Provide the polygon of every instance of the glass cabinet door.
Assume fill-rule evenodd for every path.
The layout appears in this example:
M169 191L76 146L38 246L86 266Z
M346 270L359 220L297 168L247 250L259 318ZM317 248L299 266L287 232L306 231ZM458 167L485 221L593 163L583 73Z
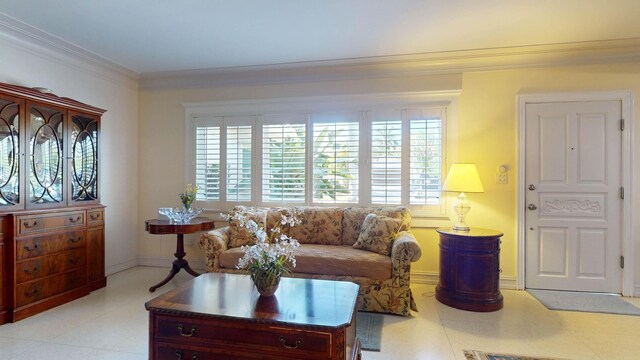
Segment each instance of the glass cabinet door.
M24 105L18 100L7 98L0 98L0 211L9 209L22 208L20 186L20 136L19 132L21 128L20 123L20 112Z
M62 111L41 106L34 105L29 108L28 126L29 130L29 154L28 161L29 175L27 180L28 192L28 207L52 207L64 205L64 188L63 139L64 115Z
M70 174L70 186L71 202L79 202L86 203L98 201L98 185L97 180L98 174L98 165L97 161L98 157L98 123L97 119L86 115L72 114L69 126L70 126L69 141L71 161Z

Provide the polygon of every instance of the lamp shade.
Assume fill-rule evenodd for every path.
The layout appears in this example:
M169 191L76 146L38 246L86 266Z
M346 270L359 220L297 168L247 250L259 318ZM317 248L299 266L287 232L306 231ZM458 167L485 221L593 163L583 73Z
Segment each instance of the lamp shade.
M453 192L482 193L484 190L475 164L470 164L467 163L463 164L453 164L450 169L450 170L442 187L442 191Z

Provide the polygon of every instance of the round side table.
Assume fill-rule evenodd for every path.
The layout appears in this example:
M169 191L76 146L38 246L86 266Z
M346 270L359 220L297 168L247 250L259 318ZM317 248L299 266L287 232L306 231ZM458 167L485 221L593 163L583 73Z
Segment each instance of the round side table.
M464 310L482 312L496 311L503 307L503 297L499 289L499 277L500 269L499 260L501 232L488 229L472 228L468 231L460 231L449 228L440 228L436 230L440 235L440 278L436 290L436 299L445 305Z
M193 219L188 223L177 223L167 220L150 219L145 221L145 230L151 234L176 234L177 238L176 253L173 255L177 258L173 262L172 268L166 278L157 284L149 288L149 292L153 292L158 288L164 285L168 282L182 269L184 269L193 276L201 275L189 267L188 261L184 257L186 254L184 250L184 234L189 234L201 231L206 231L214 229L214 220L203 217L198 217Z

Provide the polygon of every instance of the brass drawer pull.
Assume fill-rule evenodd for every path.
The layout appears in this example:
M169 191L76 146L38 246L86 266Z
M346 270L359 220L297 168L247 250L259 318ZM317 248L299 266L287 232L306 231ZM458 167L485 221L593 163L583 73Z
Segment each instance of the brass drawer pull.
M196 334L197 328L194 324L194 327L193 325L189 334L184 333L184 326L181 324L178 325L179 334L183 337L191 337Z
M39 223L39 221L38 220L34 220L32 221L23 221L23 225L26 229L30 229L36 227Z
M284 348L294 350L292 349L296 349L303 343L302 339L298 338L295 343L295 345L287 345L286 340L282 335L279 340L283 345Z
M70 217L68 218L69 222L74 223L75 223L81 220L83 216L79 215L78 216L74 218L75 217Z
M25 296L30 297L38 296L40 292L40 290L36 288L29 291L26 291L24 294Z
M28 245L26 245L25 244L24 249L29 252L37 250L39 248L38 243L34 243L34 245L32 247Z
M100 213L91 213L90 215L90 219L93 220L95 220L100 219L101 215Z
M25 274L29 275L37 273L39 270L40 269L36 266L35 266L31 269L26 268L23 270Z
M69 238L68 241L75 244L76 243L80 242L82 239L81 235L76 238Z

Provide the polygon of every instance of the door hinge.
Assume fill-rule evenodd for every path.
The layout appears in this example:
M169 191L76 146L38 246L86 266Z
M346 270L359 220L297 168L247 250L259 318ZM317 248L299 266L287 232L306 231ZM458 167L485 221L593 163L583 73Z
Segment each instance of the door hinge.
M623 270L624 268L624 256L620 256L620 266Z
M624 131L625 126L625 122L624 119L620 119L620 130L623 131Z
M624 199L624 187L621 187L619 193L620 199Z

